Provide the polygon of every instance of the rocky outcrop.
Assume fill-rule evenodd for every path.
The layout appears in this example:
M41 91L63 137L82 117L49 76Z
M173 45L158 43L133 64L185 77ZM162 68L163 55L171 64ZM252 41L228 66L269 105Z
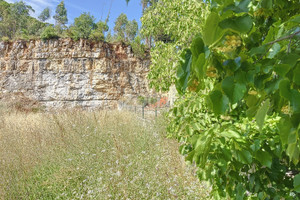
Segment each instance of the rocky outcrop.
M140 95L145 95L149 92L146 77L149 67L150 62L147 58L142 60L134 56L130 46L122 44L111 44L104 42L94 42L86 40L74 41L70 39L60 39L44 41L40 40L7 42L0 42L0 92L5 94L9 93L20 92L27 97L37 100L48 107L72 107L76 106L91 107L116 107L120 99L133 99Z

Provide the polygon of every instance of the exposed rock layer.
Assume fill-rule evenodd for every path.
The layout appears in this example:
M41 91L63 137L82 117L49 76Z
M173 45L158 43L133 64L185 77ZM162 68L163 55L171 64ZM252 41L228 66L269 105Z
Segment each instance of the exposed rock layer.
M149 59L142 60L135 57L130 47L122 44L111 44L103 42L93 42L85 40L81 40L76 42L70 39L61 39L45 41L38 40L26 41L17 41L10 43L0 42L0 93L8 93L21 92L26 96L39 101L48 107L72 107L76 106L91 107L116 107L120 99L129 99L134 98L140 95L144 95L148 92L146 76L149 68Z

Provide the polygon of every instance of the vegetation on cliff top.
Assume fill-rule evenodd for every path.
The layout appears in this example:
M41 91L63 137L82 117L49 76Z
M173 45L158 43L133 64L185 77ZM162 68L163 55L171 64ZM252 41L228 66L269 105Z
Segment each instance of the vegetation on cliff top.
M107 24L109 17L104 21L95 22L95 18L89 13L82 13L79 17L75 18L74 23L68 26L67 10L63 0L58 4L53 17L55 20L55 25L46 22L51 18L51 11L49 8L45 8L39 15L38 19L30 16L30 12L35 12L32 8L23 1L19 1L15 3L8 3L4 0L0 0L0 41L6 41L20 39L28 40L29 39L43 39L43 40L59 38L71 38L75 40L84 39L88 39L97 41L118 42L123 42L131 45L135 54L140 57L144 57L145 50L145 46L142 41L140 35L138 35L138 23L134 20L130 21L125 14L122 13L115 22L114 35L111 35L111 32L107 34L109 28Z

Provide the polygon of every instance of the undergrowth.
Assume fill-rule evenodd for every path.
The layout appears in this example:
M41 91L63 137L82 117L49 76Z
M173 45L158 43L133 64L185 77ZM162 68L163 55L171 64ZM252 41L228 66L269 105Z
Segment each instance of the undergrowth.
M183 158L178 154L178 142L164 138L164 121L160 119L155 121L147 122L128 112L109 111L99 111L89 112L76 110L56 113L37 113L5 112L3 107L0 112L0 199L135 199L205 199L208 192L207 186L198 182L194 170L186 166Z

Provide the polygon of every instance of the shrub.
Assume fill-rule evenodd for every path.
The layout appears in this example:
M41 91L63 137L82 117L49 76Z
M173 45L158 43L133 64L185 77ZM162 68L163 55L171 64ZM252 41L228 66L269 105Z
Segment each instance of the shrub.
M51 39L55 39L59 37L55 29L53 28L55 27L49 26L45 28L41 35L41 39L46 40Z
M5 36L4 35L1 39L1 41L8 42L10 40L9 37Z

